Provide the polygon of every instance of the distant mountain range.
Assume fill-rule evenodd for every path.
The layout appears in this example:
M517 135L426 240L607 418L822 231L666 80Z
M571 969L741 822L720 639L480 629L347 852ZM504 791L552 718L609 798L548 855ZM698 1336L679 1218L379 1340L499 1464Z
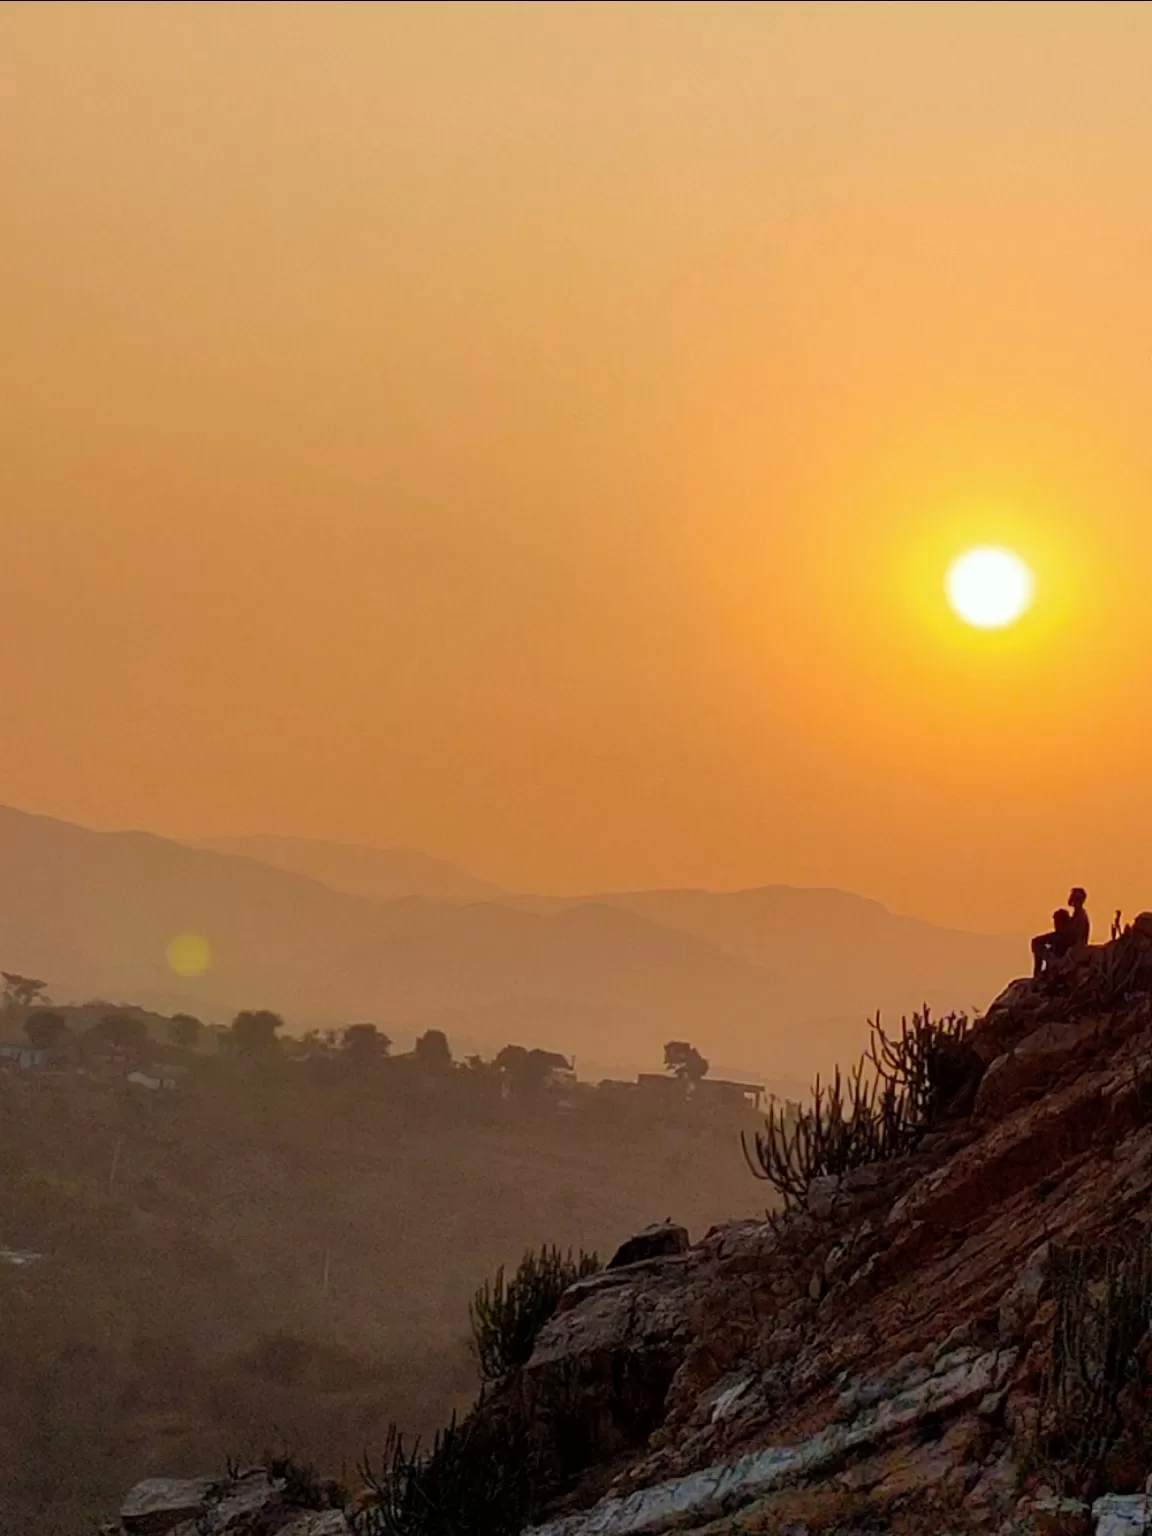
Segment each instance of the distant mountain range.
M892 1015L927 1001L937 1008L982 1006L1019 970L1027 949L1016 939L963 933L892 914L878 903L838 891L773 886L741 892L641 891L567 900L508 894L421 854L276 838L231 839L193 847L141 832L101 832L0 807L0 967L43 976L60 999L105 998L224 1019L240 1006L267 1006L283 1013L292 1028L372 1019L402 1038L434 1025L474 1050L518 1040L612 1067L660 1066L662 1045L669 1038L689 1038L715 1062L741 1062L771 1080L803 1078L859 1051L866 1015L879 1008ZM213 963L202 978L179 978L167 966L170 940L190 931L210 940Z
M862 999L867 1010L917 1007L926 1002L936 1007L976 1008L987 1002L1028 951L1016 937L980 935L946 928L891 912L879 902L831 888L802 888L774 885L727 893L692 890L661 890L603 894L584 899L619 908L704 941L736 959L757 965L790 985L810 993L817 1013L859 1013ZM544 912L570 907L573 903L532 899L532 909Z
M221 853L247 857L273 867L304 875L345 893L385 900L414 896L455 904L499 900L505 895L498 887L469 875L447 862L414 850L380 849L345 843L276 836L255 836L202 840L197 846Z

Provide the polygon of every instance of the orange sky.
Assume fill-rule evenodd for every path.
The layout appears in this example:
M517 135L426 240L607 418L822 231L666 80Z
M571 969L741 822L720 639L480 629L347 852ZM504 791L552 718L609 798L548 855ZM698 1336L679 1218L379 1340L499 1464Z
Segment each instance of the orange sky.
M1136 4L261 3L0 4L0 801L101 826L137 825L180 836L269 831L421 847L511 885L556 891L654 884L837 883L922 915L981 928L1036 926L1073 878L1089 886L1097 910L1151 906L1152 434L1152 7ZM979 636L947 616L940 583L949 556L979 540L1014 544L1037 568L1037 608L1015 630Z

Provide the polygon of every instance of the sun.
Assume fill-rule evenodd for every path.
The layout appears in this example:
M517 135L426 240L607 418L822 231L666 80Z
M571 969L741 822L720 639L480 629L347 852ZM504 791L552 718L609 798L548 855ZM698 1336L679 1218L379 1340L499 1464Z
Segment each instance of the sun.
M185 932L174 937L167 947L166 956L169 967L178 976L188 978L203 976L209 970L211 963L211 947L207 938L200 934Z
M1020 618L1032 604L1035 586L1033 573L1022 559L1010 549L994 546L982 546L967 550L953 561L946 574L945 588L950 606L963 621L978 629L995 629L1005 627Z

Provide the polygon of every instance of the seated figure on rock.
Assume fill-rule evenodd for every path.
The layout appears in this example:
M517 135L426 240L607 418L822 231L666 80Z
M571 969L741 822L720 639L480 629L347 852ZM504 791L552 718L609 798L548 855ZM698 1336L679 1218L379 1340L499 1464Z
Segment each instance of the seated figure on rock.
M1053 926L1051 931L1034 937L1031 942L1035 978L1052 971L1056 963L1069 956L1078 957L1086 951L1090 933L1090 923L1086 908L1086 893L1083 888L1074 887L1069 894L1069 909L1059 908L1053 914Z
M1035 978L1052 970L1053 962L1063 957L1071 947L1070 935L1071 915L1066 908L1060 908L1052 913L1052 930L1034 937L1031 942Z
M1086 908L1086 893L1083 888L1075 887L1070 891L1068 901L1071 912L1069 924L1070 949L1083 949L1088 945L1090 934L1090 923Z

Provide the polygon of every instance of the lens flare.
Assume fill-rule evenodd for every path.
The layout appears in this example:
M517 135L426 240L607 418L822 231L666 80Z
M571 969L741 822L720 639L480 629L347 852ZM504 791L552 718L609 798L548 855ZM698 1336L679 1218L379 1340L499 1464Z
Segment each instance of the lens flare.
M193 933L184 933L177 936L169 943L166 953L167 962L171 970L180 977L196 977L204 975L211 966L211 945L206 937Z
M984 546L968 550L953 561L947 572L945 586L949 603L957 615L971 626L982 629L1002 628L1016 621L1031 606L1035 586L1033 574L1021 558L1010 550L994 546Z

